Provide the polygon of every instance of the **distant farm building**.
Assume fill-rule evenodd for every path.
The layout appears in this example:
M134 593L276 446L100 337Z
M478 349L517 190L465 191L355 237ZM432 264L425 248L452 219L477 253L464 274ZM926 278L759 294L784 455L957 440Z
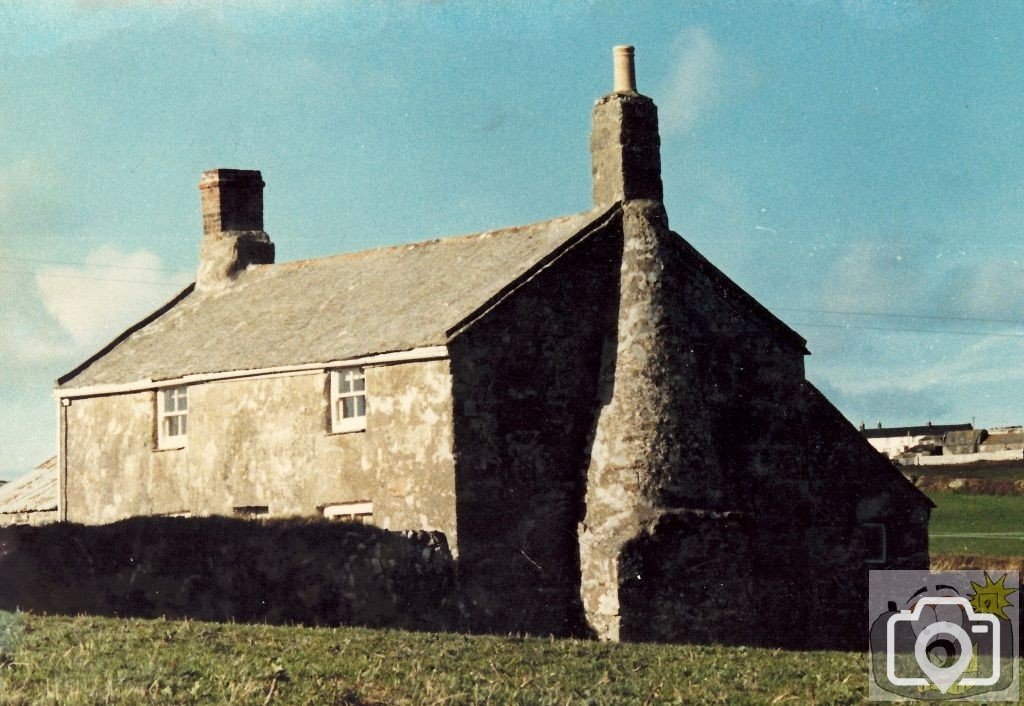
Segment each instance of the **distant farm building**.
M876 428L866 428L862 423L860 428L864 436L873 447L881 453L892 459L905 452L911 451L916 447L940 449L943 444L945 434L952 432L961 432L974 430L971 423L936 425L930 422L921 426L883 427L880 422Z
M867 429L861 424L861 431L870 444L877 450L901 465L944 465L996 461L1024 460L1024 428L1019 426L997 427L990 429L975 429L972 424L934 425L930 422L924 426L888 427L879 426L875 429Z
M23 524L38 525L58 521L58 466L56 457L51 457L24 476L0 486L0 526L19 525Z

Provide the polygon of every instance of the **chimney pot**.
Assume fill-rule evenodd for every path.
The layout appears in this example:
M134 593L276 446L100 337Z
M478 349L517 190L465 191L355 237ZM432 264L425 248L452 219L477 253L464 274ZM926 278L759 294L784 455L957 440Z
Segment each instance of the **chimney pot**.
M637 93L636 87L634 57L634 47L630 45L618 45L613 48L614 76L613 93Z

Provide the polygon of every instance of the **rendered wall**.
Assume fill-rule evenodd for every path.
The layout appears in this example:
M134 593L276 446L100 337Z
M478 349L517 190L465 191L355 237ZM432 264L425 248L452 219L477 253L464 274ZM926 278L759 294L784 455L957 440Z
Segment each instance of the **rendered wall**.
M447 359L366 368L368 407L366 432L330 434L328 377L323 373L210 382L189 386L188 442L185 449L156 450L156 393L152 391L74 400L67 409L66 476L67 519L74 522L105 523L136 515L183 513L230 515L236 506L268 506L271 516L316 515L324 504L369 500L374 503L374 525L394 529L426 529L444 532L454 548L456 534L452 445L451 380Z

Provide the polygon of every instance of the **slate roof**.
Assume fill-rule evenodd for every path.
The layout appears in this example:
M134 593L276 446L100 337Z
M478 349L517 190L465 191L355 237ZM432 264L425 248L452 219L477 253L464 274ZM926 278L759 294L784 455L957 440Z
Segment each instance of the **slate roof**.
M993 446L1004 445L1008 446L1013 445L1024 445L1024 432L1017 431L1015 432L1009 432L989 433L983 442L986 445Z
M329 362L448 343L454 333L540 267L621 214L619 203L606 210L594 210L523 226L297 262L251 266L223 288L202 291L192 285L147 318L143 319L57 382L62 389L179 379L191 375L244 371ZM806 341L677 236L686 258L730 300L755 312L775 333L806 353Z
M191 374L239 371L331 361L433 345L445 345L452 330L528 272L618 211L618 205L608 211L594 210L529 225L304 261L250 267L222 290L198 291L191 285L161 309L131 328L79 367L57 380L60 388L174 379Z
M58 470L56 457L51 457L27 474L0 487L0 515L47 511L56 511L58 507Z
M981 442L987 435L987 431L983 429L970 429L968 430L957 430L951 431L945 434L944 439L945 446L974 446Z
M942 436L948 432L967 431L972 430L973 426L969 423L963 424L933 425L897 427L868 429L861 430L865 438L888 438L908 436Z

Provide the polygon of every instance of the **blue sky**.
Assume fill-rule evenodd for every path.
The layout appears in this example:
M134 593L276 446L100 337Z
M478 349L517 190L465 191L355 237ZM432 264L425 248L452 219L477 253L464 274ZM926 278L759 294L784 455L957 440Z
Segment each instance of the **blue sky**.
M1024 215L1024 93L1019 87L1024 17L1013 3L925 3L873 0L724 3L446 3L220 2L83 0L0 4L0 447L0 477L13 477L55 452L54 380L192 279L201 231L197 183L204 168L258 168L264 173L267 227L281 262L528 222L587 209L590 204L588 133L592 101L611 89L611 46L635 44L639 88L660 105L665 199L672 227L809 341L808 375L853 422L893 424L972 420L984 426L1024 422L1024 274L1020 257Z

